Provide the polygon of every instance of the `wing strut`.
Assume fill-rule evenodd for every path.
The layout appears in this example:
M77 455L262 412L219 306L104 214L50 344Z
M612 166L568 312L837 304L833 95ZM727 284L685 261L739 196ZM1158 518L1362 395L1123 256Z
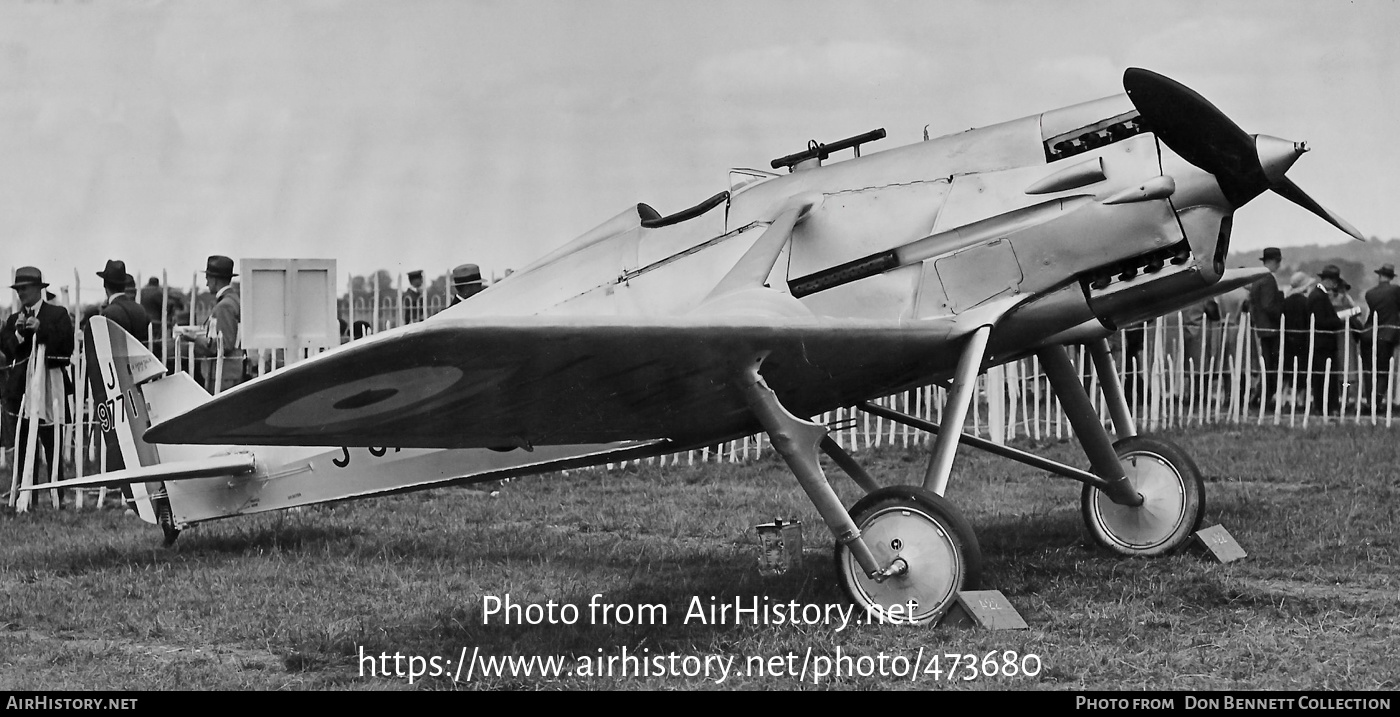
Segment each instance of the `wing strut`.
M943 424L951 429L939 433L926 471L923 488L941 496L945 492L964 423L970 405L976 394L976 378L981 368L992 327L984 324L969 335L961 355L943 413Z

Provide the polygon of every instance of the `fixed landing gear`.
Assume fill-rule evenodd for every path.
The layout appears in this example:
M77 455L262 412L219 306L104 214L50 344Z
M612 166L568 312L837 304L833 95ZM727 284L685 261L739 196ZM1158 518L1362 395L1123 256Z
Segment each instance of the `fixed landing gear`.
M981 569L981 554L976 537L966 519L941 496L915 486L896 486L879 489L867 495L851 509L850 514L878 562L890 566L887 577L879 579L867 575L845 544L838 542L835 551L835 565L840 585L856 606L889 622L917 624L935 622L950 608L959 591L976 588Z
M1090 349L1116 432L1125 437L1114 443L1062 346L1046 346L1036 352L1092 467L1088 471L962 433L961 428L975 394L976 376L985 357L991 326L974 329L962 348L942 417L949 430L941 431L938 425L867 403L858 405L862 410L937 434L922 485L880 488L839 445L828 437L826 427L798 418L785 409L757 372L766 355L758 354L738 372L737 383L756 419L760 422L837 541L834 561L840 584L852 602L888 622L935 623L951 608L960 591L977 588L981 569L981 549L967 520L943 497L960 443L1085 483L1080 503L1089 532L1097 543L1128 557L1164 555L1180 548L1198 528L1204 512L1204 489L1199 470L1183 450L1167 442L1138 435L1116 376L1105 340L1094 341ZM847 513L822 471L817 452L825 452L868 493Z
M1135 506L1120 505L1110 501L1098 488L1085 484L1081 496L1081 511L1089 536L1099 545L1121 555L1133 557L1148 557L1168 554L1181 548L1198 529L1204 514L1204 485L1199 469L1183 450L1168 442L1142 436L1133 436L1115 442L1114 447L1127 477L1142 498L1142 504Z

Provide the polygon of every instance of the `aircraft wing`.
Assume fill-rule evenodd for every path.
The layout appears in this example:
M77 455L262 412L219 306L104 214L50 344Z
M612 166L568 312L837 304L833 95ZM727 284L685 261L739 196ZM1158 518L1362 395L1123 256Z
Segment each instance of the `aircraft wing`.
M360 340L237 387L196 408L152 427L144 437L154 443L418 447L422 448L523 447L668 438L681 443L747 433L760 429L734 382L740 365L767 351L761 373L787 407L799 415L811 415L909 385L957 356L953 340L977 327L972 317L878 322L795 315L779 316L762 311L714 316L441 318Z
M257 467L254 454L246 452L236 452L202 459L175 462L114 471L85 477L40 484L21 489L35 491L76 488L112 487L136 483L160 481L164 482L233 475L251 472Z

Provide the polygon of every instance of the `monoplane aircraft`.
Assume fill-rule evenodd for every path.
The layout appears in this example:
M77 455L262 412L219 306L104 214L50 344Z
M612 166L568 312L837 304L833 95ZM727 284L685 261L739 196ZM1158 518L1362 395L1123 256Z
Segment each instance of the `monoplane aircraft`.
M179 415L160 417L143 437L158 444L393 446L403 449L514 449L521 454L580 445L575 461L592 464L669 453L765 431L835 537L838 579L853 602L875 613L914 603L913 621L935 621L977 577L981 560L976 535L945 495L959 444L985 449L1081 482L1083 519L1096 542L1126 556L1161 555L1184 545L1201 521L1205 504L1201 476L1185 449L1137 433L1105 341L1118 326L1167 313L1258 279L1266 270L1226 270L1233 213L1265 190L1274 191L1359 239L1361 234L1294 186L1284 173L1307 148L1303 143L1247 133L1196 92L1154 72L1129 68L1123 78L1124 94L885 151L860 153L883 129L772 160L773 170L734 169L728 190L667 217L639 203L465 302L424 322L355 342L233 389ZM1085 470L962 434L980 370L1029 355L1038 356L1089 460ZM881 486L810 417L850 404L937 433L921 485ZM932 383L949 387L941 427L869 403L872 399ZM1102 425L1064 347L1087 343L1118 441ZM849 510L837 497L819 464L824 451L867 492ZM458 476L414 483L414 488L485 479L462 470ZM267 494L288 478L270 475L260 485L228 490ZM523 468L543 471L563 463L543 461ZM830 155L848 149L856 156L837 162Z

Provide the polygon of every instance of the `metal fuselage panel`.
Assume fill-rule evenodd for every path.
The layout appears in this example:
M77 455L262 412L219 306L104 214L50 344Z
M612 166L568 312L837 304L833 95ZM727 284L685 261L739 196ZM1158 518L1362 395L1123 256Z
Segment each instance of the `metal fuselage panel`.
M544 446L530 452L477 449L326 448L248 447L259 455L259 470L252 474L167 482L166 487L175 521L185 524L348 499L430 484L450 478L504 471L603 450L609 446Z
M1212 263L1229 210L1212 176L1171 155L1149 132L1136 133L1051 162L1050 144L1107 126L1134 112L1126 96L1117 96L753 182L736 188L727 206L670 226L648 228L635 208L627 210L541 260L439 316L678 316L693 311L763 233L780 209L796 197L819 194L822 200L802 219L769 275L768 287L787 294L790 281L874 258L879 267L849 280L836 276L818 290L797 296L813 315L840 318L916 321L973 313L992 305L1014 307L990 338L991 358L1024 353L1026 347L1097 320L1107 329L1134 309L1111 295L1132 296L1132 304L1150 304L1180 291L1208 286L1220 277ZM1181 245L1184 239L1192 251L1188 261L1160 275L1137 277L1130 293L1114 285L1103 291L1088 291L1086 278L1122 263ZM1162 178L1164 166L1176 174L1176 194L1109 204L1105 200ZM935 359L920 380L942 377L952 370L954 346L947 360ZM1047 183L1068 185L1058 192L1027 191Z

